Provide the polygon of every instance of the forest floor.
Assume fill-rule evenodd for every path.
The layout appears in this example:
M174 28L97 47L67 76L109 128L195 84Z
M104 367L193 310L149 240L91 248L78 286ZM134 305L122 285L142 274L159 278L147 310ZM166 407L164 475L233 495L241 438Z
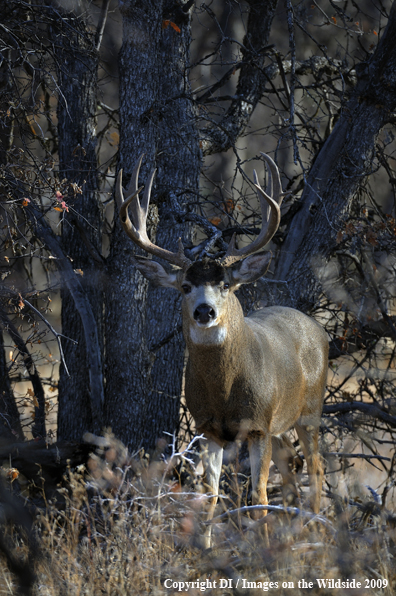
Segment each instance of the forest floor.
M143 455L131 458L123 445L111 437L106 437L86 464L67 471L63 483L50 493L38 482L22 491L25 496L23 507L29 514L29 521L18 519L21 497L14 494L2 507L3 534L0 543L3 554L0 558L0 594L28 594L46 596L109 595L114 596L142 594L163 595L208 593L219 596L232 594L249 595L265 592L274 595L392 595L396 588L396 514L389 509L391 501L387 499L386 507L374 490L365 490L366 498L333 492L325 481L320 515L314 515L303 503L294 508L283 508L279 486L274 482L268 499L273 508L264 519L253 520L249 506L249 478L242 466L227 464L212 530L212 548L203 548L204 509L205 495L199 488L199 478L189 450L153 462ZM174 471L177 460L183 464L178 476Z

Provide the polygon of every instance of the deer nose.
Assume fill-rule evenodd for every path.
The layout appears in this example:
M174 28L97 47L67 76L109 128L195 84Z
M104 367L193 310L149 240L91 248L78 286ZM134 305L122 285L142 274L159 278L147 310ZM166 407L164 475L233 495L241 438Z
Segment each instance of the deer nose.
M194 318L197 322L202 323L208 323L210 320L215 318L215 312L213 308L207 304L201 304L195 309L194 314Z

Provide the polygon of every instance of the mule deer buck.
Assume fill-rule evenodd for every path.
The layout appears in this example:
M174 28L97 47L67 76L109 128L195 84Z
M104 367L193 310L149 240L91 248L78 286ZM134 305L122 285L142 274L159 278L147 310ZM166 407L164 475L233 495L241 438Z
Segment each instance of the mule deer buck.
M207 521L212 519L217 499L224 446L230 441L247 438L251 465L253 503L267 505L267 483L271 458L281 473L286 497L296 490L294 476L290 468L293 446L284 433L294 426L300 440L310 478L311 505L315 513L319 511L323 472L318 447L318 438L327 372L328 342L325 332L312 318L292 308L274 306L262 309L245 318L239 301L234 293L241 285L253 282L266 273L272 253L256 253L273 237L280 224L280 206L283 196L278 168L269 156L262 154L269 170L267 192L262 189L254 172L255 184L264 218L260 234L251 244L237 250L234 235L223 258L205 259L192 262L185 255L180 238L178 251L174 253L152 244L147 235L146 220L155 170L151 174L141 202L138 197L138 178L142 157L135 166L125 201L122 186L122 170L117 177L116 197L123 228L134 243L155 257L159 257L177 267L168 272L159 262L135 255L136 266L144 276L158 285L176 289L182 294L183 331L189 355L185 376L185 398L198 432L206 438L203 457L205 484L211 495L208 500ZM208 523L204 540L206 548L210 546L211 527ZM267 203L270 211L267 222Z

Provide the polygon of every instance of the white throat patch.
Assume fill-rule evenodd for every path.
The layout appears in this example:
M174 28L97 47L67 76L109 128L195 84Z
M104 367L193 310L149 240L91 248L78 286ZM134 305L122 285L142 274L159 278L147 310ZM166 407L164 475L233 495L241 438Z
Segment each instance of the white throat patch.
M227 328L222 326L215 325L208 327L199 327L195 325L190 327L190 338L192 343L196 344L217 345L221 345L226 340L227 334Z

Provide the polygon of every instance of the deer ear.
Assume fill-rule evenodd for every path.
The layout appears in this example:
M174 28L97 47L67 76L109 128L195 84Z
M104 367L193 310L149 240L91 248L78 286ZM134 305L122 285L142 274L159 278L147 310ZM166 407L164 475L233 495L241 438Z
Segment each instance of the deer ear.
M178 289L177 282L177 276L176 272L169 273L157 262L145 257L138 256L134 256L134 263L137 269L141 272L144 277L158 286Z
M254 254L235 264L232 268L232 279L234 284L239 285L250 283L255 281L261 277L267 272L272 256L272 252L268 251L267 252Z

